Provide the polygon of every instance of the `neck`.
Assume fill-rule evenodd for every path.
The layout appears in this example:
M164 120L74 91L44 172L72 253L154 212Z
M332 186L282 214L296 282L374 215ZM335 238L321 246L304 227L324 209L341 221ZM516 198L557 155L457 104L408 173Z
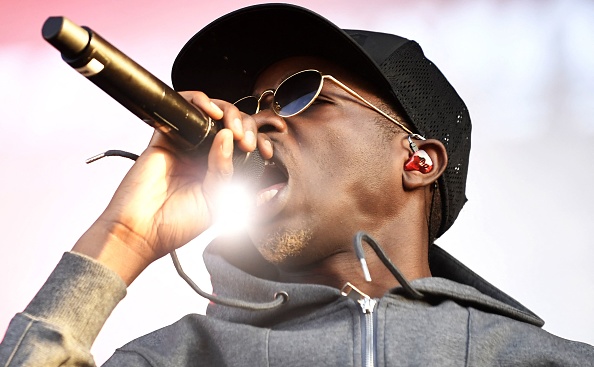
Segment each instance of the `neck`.
M383 296L388 290L399 285L396 279L371 248L364 241L363 246L372 281L370 282L365 281L361 265L353 249L332 254L313 264L298 269L280 270L280 280L284 282L321 284L330 286L340 289L348 282L354 285L367 295L375 298ZM414 243L409 240L417 236L406 236L406 238L390 238L382 236L374 236L388 257L408 281L431 276L428 260L427 242Z

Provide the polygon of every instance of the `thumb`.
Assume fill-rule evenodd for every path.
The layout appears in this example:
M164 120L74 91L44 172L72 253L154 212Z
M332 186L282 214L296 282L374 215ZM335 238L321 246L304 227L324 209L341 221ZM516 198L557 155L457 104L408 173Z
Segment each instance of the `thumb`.
M217 192L222 187L230 183L233 175L233 160L232 162L234 143L232 130L226 129L221 129L215 136L208 157L208 167L204 179L202 187L203 194L210 209L212 211Z

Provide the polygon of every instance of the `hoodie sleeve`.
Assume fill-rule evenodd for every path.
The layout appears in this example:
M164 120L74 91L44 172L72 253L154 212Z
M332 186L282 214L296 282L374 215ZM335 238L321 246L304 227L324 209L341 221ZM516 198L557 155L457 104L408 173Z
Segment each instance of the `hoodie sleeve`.
M90 352L90 348L105 322L115 307L126 294L126 285L117 274L95 261L83 255L70 252L64 255L48 279L24 311L13 318L0 345L0 367L28 366L95 366L94 360Z

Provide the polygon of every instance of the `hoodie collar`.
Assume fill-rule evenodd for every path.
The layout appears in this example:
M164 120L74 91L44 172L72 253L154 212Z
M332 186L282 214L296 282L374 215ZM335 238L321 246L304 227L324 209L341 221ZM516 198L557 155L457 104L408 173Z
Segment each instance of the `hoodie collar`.
M271 279L275 279L275 272L269 268L273 267L261 257L259 266L251 253L242 257L247 260L242 265L249 262L248 267L257 271L260 275L265 274L268 278L258 277L238 267L234 256L226 257L221 254L218 249L209 248L204 255L205 263L210 274L214 293L218 296L237 299L250 302L260 303L272 301L277 293L285 291L288 295L287 301L279 307L272 309L255 311L219 305L211 302L208 306L206 314L229 321L264 327L284 321L290 318L309 313L345 297L341 297L340 290L332 287L314 284L282 283Z
M205 262L212 279L213 293L218 296L238 299L251 302L271 302L279 292L286 292L289 296L287 302L275 309L262 311L253 311L209 303L207 314L233 322L247 323L256 326L265 326L278 323L290 318L309 313L335 302L339 303L348 301L346 297L341 297L340 290L325 285L285 283L276 281L277 275L274 266L264 260L253 246L242 246L241 250L227 248L226 243L221 246L214 244L207 249L204 255ZM451 299L461 304L499 314L541 327L545 322L517 301L482 278L437 245L431 245L429 253L430 266L433 277L414 280L410 284L427 297ZM390 290L390 294L405 294L400 286Z

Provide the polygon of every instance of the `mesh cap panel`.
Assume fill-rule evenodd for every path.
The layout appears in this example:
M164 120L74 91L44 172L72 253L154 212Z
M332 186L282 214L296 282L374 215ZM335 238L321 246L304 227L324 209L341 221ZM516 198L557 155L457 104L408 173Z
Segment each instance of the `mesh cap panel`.
M458 214L467 200L465 193L466 181L470 148L471 123L469 114L464 103L436 66L424 56L422 51L418 44L411 41L394 51L379 67L390 84L397 99L401 104L417 131L425 137L439 140L445 145L448 156L448 165L440 180L440 185L442 201L442 224L439 231L440 235L452 225Z

